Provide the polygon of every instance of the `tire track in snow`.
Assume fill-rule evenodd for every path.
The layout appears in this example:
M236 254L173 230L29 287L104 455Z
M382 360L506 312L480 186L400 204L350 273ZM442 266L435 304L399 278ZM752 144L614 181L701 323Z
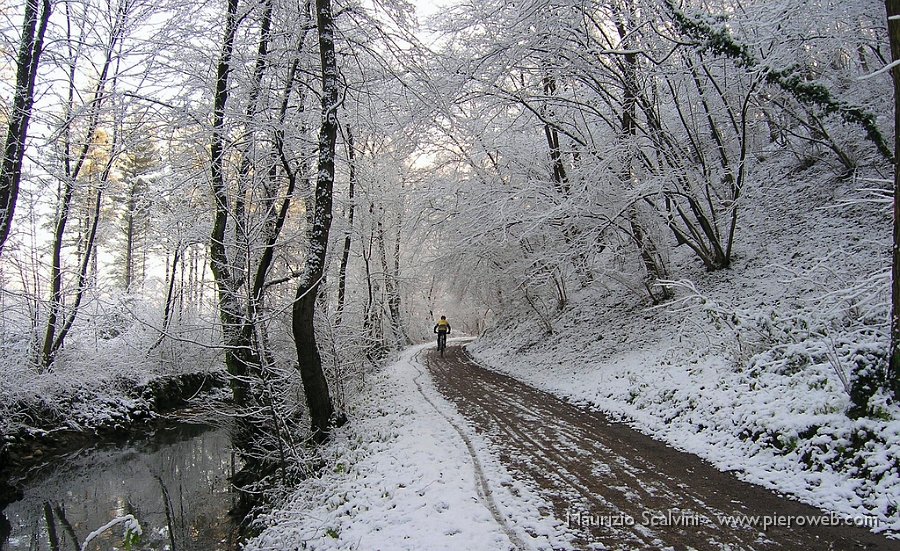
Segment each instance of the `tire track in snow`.
M461 428L434 403L425 392L419 380L426 373L418 367L424 367L420 360L421 350L413 358L413 364L418 374L413 380L419 392L428 404L451 425L465 443L473 465L476 482L476 491L480 500L490 512L494 519L507 536L515 549L520 550L531 549L519 537L506 518L501 514L493 497L492 491L485 475L483 468L471 441Z

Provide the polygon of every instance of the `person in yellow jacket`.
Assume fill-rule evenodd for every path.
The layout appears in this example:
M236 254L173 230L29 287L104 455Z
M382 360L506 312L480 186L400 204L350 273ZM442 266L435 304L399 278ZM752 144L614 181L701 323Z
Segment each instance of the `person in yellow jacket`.
M449 334L451 330L451 326L444 315L442 315L432 331L438 335L438 349L443 355L443 351L446 346L446 340L447 334Z

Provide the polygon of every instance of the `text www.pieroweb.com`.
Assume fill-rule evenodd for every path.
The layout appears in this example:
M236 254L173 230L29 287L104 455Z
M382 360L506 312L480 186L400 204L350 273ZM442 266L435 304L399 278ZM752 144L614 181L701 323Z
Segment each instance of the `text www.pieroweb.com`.
M569 527L587 527L596 526L617 527L641 525L655 527L686 527L708 525L713 522L729 528L753 528L765 531L774 527L841 527L852 526L872 529L879 526L879 518L872 516L842 516L834 513L819 515L718 515L710 516L684 511L673 511L659 512L645 511L638 517L627 514L597 514L580 510L569 510L566 514L566 522Z

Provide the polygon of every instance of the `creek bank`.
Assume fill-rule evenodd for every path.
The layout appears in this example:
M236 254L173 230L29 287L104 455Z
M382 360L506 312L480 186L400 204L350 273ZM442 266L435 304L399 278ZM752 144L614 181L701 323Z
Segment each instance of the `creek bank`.
M136 434L149 432L168 422L159 415L185 407L195 396L221 393L216 398L227 399L230 393L226 394L228 385L227 375L221 371L183 374L159 377L142 384L130 384L126 381L119 387L127 389L118 396L102 397L78 388L52 404L42 399L14 404L11 409L16 420L5 434L0 435L0 507L20 497L18 486L38 467L66 454L102 440L107 441L123 441Z

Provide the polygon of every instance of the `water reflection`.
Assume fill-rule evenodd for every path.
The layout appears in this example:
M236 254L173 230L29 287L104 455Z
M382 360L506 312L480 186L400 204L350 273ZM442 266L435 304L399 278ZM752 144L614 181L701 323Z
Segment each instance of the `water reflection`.
M40 476L24 490L24 499L9 505L2 511L10 526L4 527L0 517L0 550L76 551L89 534L118 517L132 515L140 522L143 532L140 544L131 548L135 550L207 551L233 549L233 528L226 513L232 504L228 478L233 469L230 437L227 429L184 424L157 432L151 439L121 445L92 448L64 460ZM84 551L124 548L124 525L120 524L109 530L87 547Z

